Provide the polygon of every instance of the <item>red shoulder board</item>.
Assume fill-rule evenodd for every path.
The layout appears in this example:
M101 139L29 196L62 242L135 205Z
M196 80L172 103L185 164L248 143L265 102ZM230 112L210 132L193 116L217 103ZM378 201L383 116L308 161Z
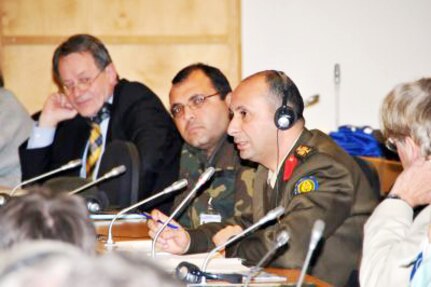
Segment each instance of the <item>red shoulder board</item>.
M294 170L298 163L298 161L297 157L293 154L292 154L286 159L284 167L283 181L288 181L290 178Z

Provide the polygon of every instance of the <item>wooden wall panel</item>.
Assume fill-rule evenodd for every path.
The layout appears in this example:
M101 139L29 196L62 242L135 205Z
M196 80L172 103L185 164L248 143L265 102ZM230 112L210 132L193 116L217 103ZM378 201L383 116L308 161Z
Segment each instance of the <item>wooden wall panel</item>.
M56 90L55 84L52 80L51 69L51 62L52 52L56 46L44 45L6 45L3 50L4 61L3 62L3 70L5 81L5 86L14 92L17 97L21 100L30 112L34 112L41 109L48 94Z
M187 1L181 0L160 0L156 1L152 0L110 0L108 5L103 9L99 9L96 7L103 7L107 0L93 0L93 6L94 18L100 21L94 28L97 34L116 35L152 35L156 36L165 35L171 36L192 35L225 35L229 28L229 20L226 16L226 13L229 8L229 1L211 0L191 0Z
M3 36L61 36L75 33L78 31L87 31L91 30L91 25L89 21L90 17L87 5L92 1L70 0L65 1L41 0L1 0L2 4L2 12Z
M224 45L158 45L149 47L147 46L136 45L134 46L111 46L110 50L120 76L130 79L141 80L150 87L160 87L157 91L162 100L167 104L170 82L179 69L187 65L198 61L219 67L230 79L235 78L236 70L231 69L229 53L229 49ZM222 59L219 55L228 55Z
M193 62L203 62L222 68L234 86L240 79L240 21L239 0L62 0L1 0L1 35L0 44L3 49L0 55L7 87L15 92L30 112L39 110L48 94L55 90L51 75L51 57L56 46L70 35L77 33L90 33L102 39L109 49L120 76L144 82L160 96L163 102L167 105L167 96L171 79L178 70Z

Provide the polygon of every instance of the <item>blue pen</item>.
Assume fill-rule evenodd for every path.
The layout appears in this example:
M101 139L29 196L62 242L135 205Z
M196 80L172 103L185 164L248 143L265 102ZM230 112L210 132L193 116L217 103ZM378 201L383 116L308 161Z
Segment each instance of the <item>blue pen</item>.
M175 230L179 228L179 227L173 224L169 223L166 225L170 228L175 229ZM144 213L141 214L148 219L153 220L153 218L150 214ZM158 220L159 223L164 224L164 222L160 220Z

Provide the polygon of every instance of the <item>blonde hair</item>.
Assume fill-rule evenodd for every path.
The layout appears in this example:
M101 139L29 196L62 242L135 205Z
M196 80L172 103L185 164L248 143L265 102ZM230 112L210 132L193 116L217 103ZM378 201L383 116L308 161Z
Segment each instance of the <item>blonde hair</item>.
M408 83L404 83L397 86L388 94L384 100L381 110L382 130L385 137L391 137L395 139L402 140L407 136L412 138L415 143L419 145L422 156L427 156L431 155L431 78L423 78L417 81Z

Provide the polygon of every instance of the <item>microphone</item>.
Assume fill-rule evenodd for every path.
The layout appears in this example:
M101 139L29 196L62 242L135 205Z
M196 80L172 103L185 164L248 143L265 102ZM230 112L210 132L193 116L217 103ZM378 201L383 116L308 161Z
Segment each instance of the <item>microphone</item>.
M170 193L181 189L187 186L188 182L186 179L182 179L173 183L173 184L166 188L162 191L152 196L132 205L132 206L127 207L118 212L112 220L109 226L108 233L108 237L107 241L105 245L110 246L115 245L115 242L113 241L112 228L115 221L118 217L133 209L134 209L159 197Z
M121 165L113 168L102 176L97 179L90 182L74 190L69 192L70 195L76 194L100 182L110 178L115 177L122 174L126 171L126 167L123 165Z
M5 193L1 192L0 195L0 207L6 204L11 198L11 196L7 193Z
M93 199L87 202L87 208L90 213L99 213L101 210L102 209L99 202Z
M69 161L68 163L56 169L51 171L32 178L22 182L15 186L10 193L10 196L13 196L17 189L28 184L50 176L54 174L80 166L82 164L82 160L81 159L77 159L75 160Z
M157 240L162 232L173 218L183 207L195 194L200 187L204 184L212 177L215 172L215 168L213 167L208 167L201 175L198 180L195 186L189 193L180 203L177 207L168 218L157 232L154 237L152 243L152 258L155 259L156 253L155 247Z
M208 255L207 255L203 264L202 267L203 272L205 272L210 258L217 252L228 245L252 231L256 229L262 225L279 217L284 214L285 210L285 208L281 206L279 206L271 210L263 217L255 223L240 233L232 237L227 241L211 250Z
M83 197L85 199L87 206L88 211L91 213L98 213L104 209L109 206L109 200L106 194L102 191L96 190L98 191L87 194L84 194Z
M338 128L340 123L340 89L341 77L341 73L340 64L336 63L334 66L334 88L335 108L335 122L336 128Z
M217 280L224 281L235 284L241 283L243 278L242 274L232 273L234 274L217 274L205 272L201 271L196 265L188 262L181 262L176 268L175 272L178 279L184 282L195 284L200 282L202 278Z
M325 224L323 220L319 219L317 219L314 224L312 230L311 237L307 254L304 264L301 270L300 276L296 285L296 287L301 287L305 276L305 274L311 259L311 257L317 245L323 234L324 228L325 228Z
M320 95L318 94L316 94L311 96L306 99L305 99L304 103L304 107L307 108L314 105L318 103L320 99Z
M334 66L334 83L338 85L341 81L341 77L340 64L336 63Z
M245 282L244 287L248 286L250 281L255 277L260 270L262 265L267 261L269 257L273 255L276 251L279 248L286 244L290 238L288 232L285 230L281 230L283 231L279 232L276 238L274 246L269 250L268 251L261 260L257 263L255 267L251 268L250 272L247 274L247 278Z

